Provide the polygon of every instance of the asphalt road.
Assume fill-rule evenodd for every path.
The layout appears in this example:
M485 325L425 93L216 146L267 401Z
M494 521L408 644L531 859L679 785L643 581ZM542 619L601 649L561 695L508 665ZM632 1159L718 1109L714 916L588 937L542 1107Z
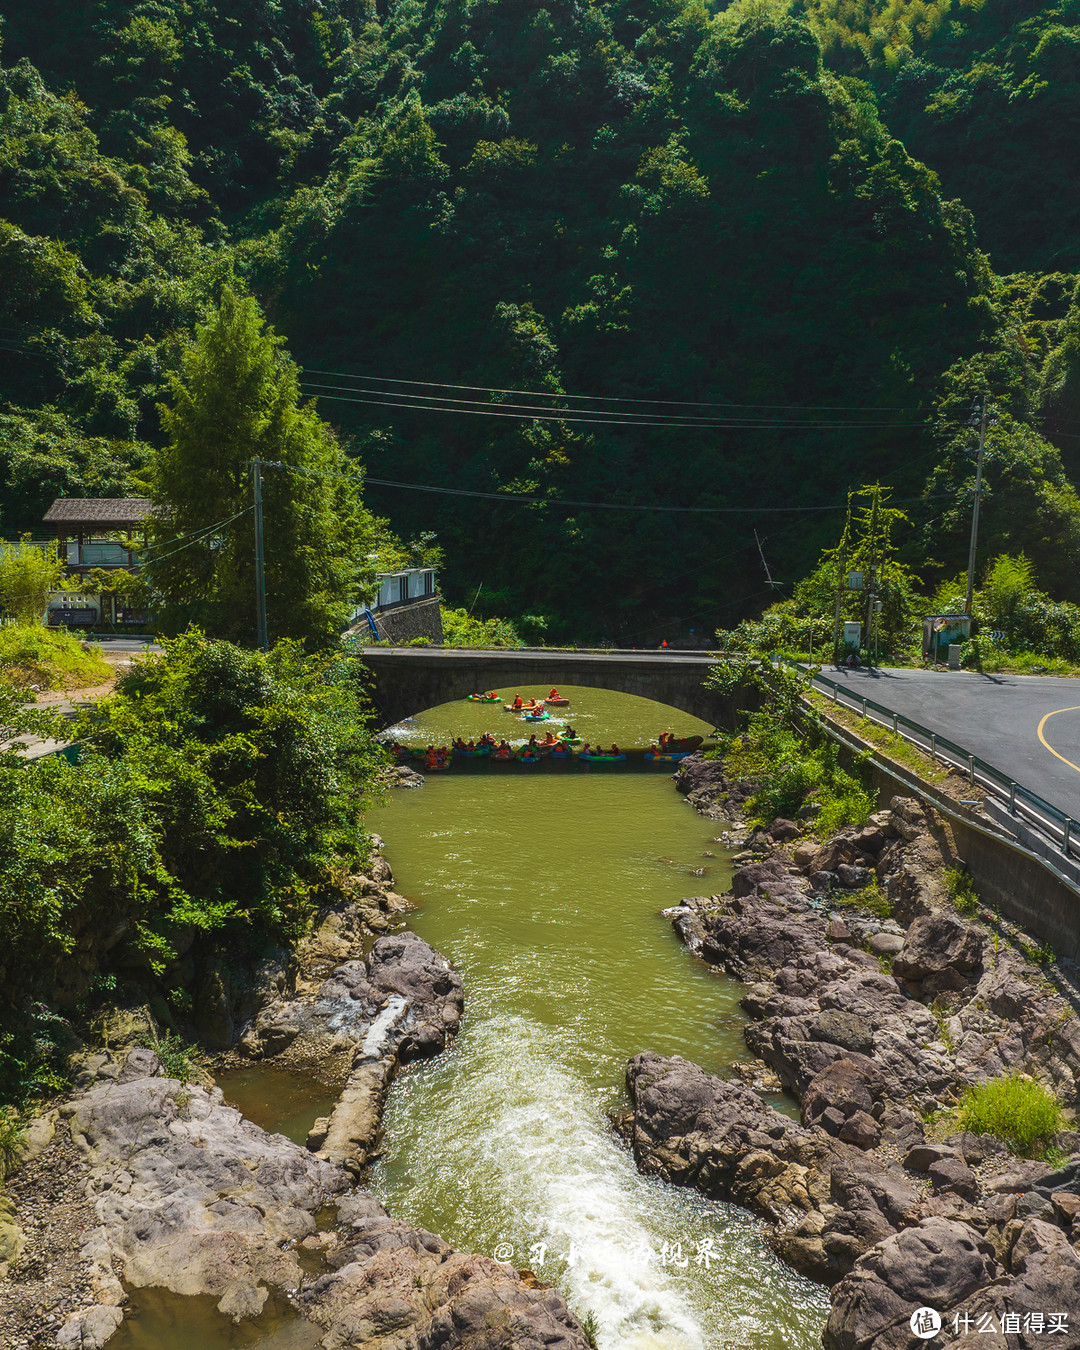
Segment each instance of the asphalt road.
M826 668L823 673L857 698L866 697L921 724L955 742L1076 819L1080 819L1080 679L899 669L853 670Z

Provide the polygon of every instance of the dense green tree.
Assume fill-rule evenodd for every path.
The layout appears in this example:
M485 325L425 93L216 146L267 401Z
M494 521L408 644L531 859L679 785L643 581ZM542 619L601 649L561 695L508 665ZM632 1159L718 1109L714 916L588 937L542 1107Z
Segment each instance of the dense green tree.
M267 327L256 301L226 288L220 308L199 329L171 385L172 401L161 409L167 442L154 457L150 479L155 503L146 568L157 591L175 617L200 620L216 633L252 638L255 604L252 460L257 457L274 465L266 469L263 485L267 614L271 638L293 637L316 643L328 641L344 628L374 575L367 557L373 540L373 525L360 500L361 476L311 405L300 401L296 367L283 350L284 340Z
M709 507L842 504L851 485L875 475L906 497L960 479L936 472L957 429L939 406L988 387L1010 414L1057 447L1066 481L1080 470L1074 415L1078 333L1074 268L1080 198L1072 165L1080 95L1075 58L1078 11L1071 0L738 0L728 5L427 0L380 9L360 0L134 0L41 0L33 6L2 0L6 65L0 72L1 397L27 417L53 407L79 437L161 443L156 406L226 277L257 295L305 368L303 385L382 477L496 494L496 501L379 490L378 507L406 537L436 528L447 552L444 585L454 601L499 594L500 612L550 616L549 633L616 634L633 645L675 618L705 625L756 603L761 584L752 520L609 510L619 504ZM797 527L770 528L770 560L790 583L835 535L836 518L822 514ZM933 558L952 571L964 549L960 508L934 530ZM553 416L520 420L483 386L541 395ZM672 420L691 400L730 417L720 426ZM612 415L589 419L571 393L651 402L586 404ZM1031 537L1012 540L1036 556L1046 519L1030 516ZM372 382L371 376L472 386L464 390ZM462 399L454 414L427 409L433 391ZM497 501L511 491L541 499L525 506ZM663 413L644 426L614 413Z
M305 656L297 644L284 642L265 655L190 632L121 678L115 696L97 703L75 731L82 749L76 764L56 756L32 763L0 748L0 1018L0 1101L53 1084L49 1061L58 1019L34 1001L44 997L70 1014L99 973L139 980L141 1000L163 994L181 1014L190 1007L191 962L220 951L228 961L298 937L321 899L332 895L369 847L361 825L384 756L367 729L368 709L355 662ZM48 717L19 710L0 684L0 724L14 732L56 733Z

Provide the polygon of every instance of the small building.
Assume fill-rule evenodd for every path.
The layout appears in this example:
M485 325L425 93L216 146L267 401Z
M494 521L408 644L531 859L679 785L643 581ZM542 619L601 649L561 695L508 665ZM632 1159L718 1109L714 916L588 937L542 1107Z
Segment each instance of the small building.
M122 567L133 571L138 565L137 550L127 546L138 535L145 540L147 519L152 509L150 498L61 498L54 500L43 518L44 523L53 527L69 572L82 574L92 568Z
M376 578L377 590L374 602L369 608L378 612L384 612L415 601L433 597L436 590L434 568L412 568L390 573L379 573Z
M376 574L375 589L367 601L359 606L354 616L352 633L362 640L404 643L419 638L426 638L434 644L442 643L443 636L440 603L436 585L435 570L429 567L417 567Z

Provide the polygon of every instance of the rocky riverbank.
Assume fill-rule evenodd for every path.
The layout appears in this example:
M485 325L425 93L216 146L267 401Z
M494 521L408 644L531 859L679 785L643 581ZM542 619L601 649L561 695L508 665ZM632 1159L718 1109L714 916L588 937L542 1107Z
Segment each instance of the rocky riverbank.
M617 1122L643 1170L746 1206L771 1223L775 1249L789 1263L832 1286L832 1311L824 1337L828 1350L886 1350L919 1344L907 1321L916 1308L929 1305L942 1315L948 1342L968 1331L983 1345L1026 1347L1041 1344L1053 1314L1066 1318L1055 1344L1080 1346L1080 1137L1073 1128L1080 1084L1080 1030L1074 986L1065 973L1035 958L1046 955L987 911L961 916L950 904L944 877L948 843L932 813L914 799L894 798L888 810L822 843L810 838L803 822L780 821L748 837L728 894L689 900L669 914L682 939L709 964L746 982L747 1046L797 1096L803 1111L798 1125L768 1106L742 1082L720 1079L677 1057L635 1056L627 1070L630 1107ZM967 1086L1010 1073L1029 1075L1051 1088L1066 1107L1067 1124L1053 1142L1052 1162L1017 1158L994 1136L961 1133L949 1114ZM706 814L736 822L748 788L725 780L721 764L698 759L685 766L676 783Z
M76 1091L31 1125L0 1228L6 1262L0 1318L0 1343L15 1350L52 1346L97 1350L120 1326L129 1288L161 1287L179 1295L209 1295L233 1319L256 1318L270 1300L310 1330L301 1343L340 1350L399 1350L419 1346L585 1350L586 1336L557 1291L488 1258L455 1251L437 1236L391 1218L357 1180L376 1151L385 1090L402 1062L442 1051L457 1029L463 1009L462 981L445 958L401 925L407 902L395 893L389 865L379 856L320 919L294 958L269 958L243 992L247 1016L239 1019L229 981L218 982L216 1026L234 1041L218 1064L269 1060L312 1073L342 1089L332 1114L314 1126L306 1148L258 1127L225 1102L220 1088L171 1076L154 1045L115 1045L80 1056ZM126 1020L128 1040L150 1039L147 1019Z

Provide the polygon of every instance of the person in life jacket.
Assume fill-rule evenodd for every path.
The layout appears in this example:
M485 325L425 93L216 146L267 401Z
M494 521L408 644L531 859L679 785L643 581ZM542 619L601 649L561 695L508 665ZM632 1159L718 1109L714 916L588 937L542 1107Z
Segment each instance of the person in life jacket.
M557 688L552 688L549 693L548 698L554 700L562 698Z
M516 695L512 705L515 710L520 710L524 705L520 695L521 694Z

